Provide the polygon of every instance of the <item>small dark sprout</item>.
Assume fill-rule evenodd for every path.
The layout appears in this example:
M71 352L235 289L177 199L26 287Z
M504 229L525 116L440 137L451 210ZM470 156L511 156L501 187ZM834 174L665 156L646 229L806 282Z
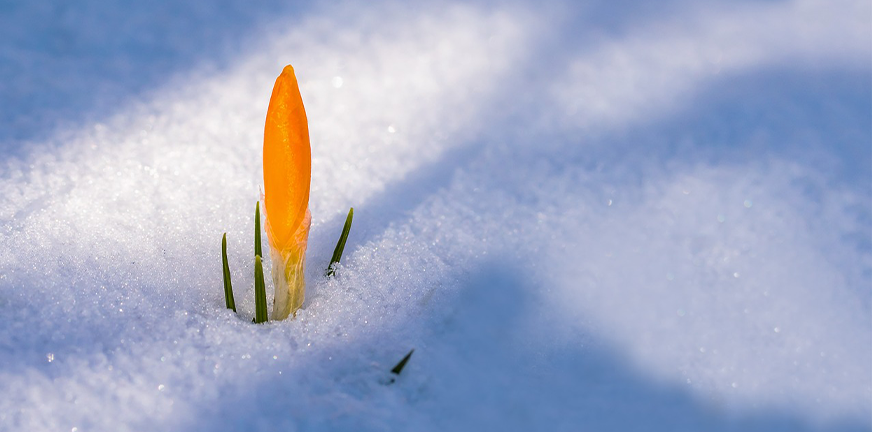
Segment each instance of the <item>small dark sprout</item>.
M353 206L349 211L340 237L334 250L333 255L326 271L326 276L331 278L335 273L335 266L340 260L344 251L344 249L350 230L353 218Z
M226 307L236 312L235 303L233 293L229 265L227 255L226 233L224 233L222 240L222 253L223 275L225 298Z
M395 374L396 375L400 375L401 372L404 368L414 351L414 349L411 349L408 354L402 359L391 369L391 373Z

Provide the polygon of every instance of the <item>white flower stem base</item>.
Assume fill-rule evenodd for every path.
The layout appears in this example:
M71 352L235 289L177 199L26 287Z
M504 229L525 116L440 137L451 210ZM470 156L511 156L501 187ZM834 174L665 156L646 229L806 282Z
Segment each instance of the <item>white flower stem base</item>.
M305 267L305 255L311 218L308 210L304 220L296 234L296 242L292 247L282 250L278 250L271 245L270 252L272 263L272 276L275 292L272 316L272 320L283 320L295 313L303 304L305 293L304 271Z

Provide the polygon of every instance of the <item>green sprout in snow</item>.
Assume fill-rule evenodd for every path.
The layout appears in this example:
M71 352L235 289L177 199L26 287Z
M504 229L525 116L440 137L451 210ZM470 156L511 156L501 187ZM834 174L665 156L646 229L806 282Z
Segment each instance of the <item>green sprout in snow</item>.
M354 209L352 207L349 211L340 237L334 250L334 252L326 272L326 276L331 278L335 273L335 266L339 262L344 251L344 249L352 223Z
M228 260L227 256L226 233L224 233L222 240L222 254L223 274L223 278L225 294L225 299L226 307L236 312L236 309L233 294Z
M255 316L252 322L259 323L268 322L267 304L262 260L263 260L261 240L260 206L257 202L255 212L255 234L254 238L255 260ZM226 233L223 234L222 241L222 262L225 302L227 308L236 312L235 303L232 288L227 250ZM327 278L335 274L335 266L341 259L350 230L353 217L353 208L350 208L340 237L335 249L326 273Z
M414 349L411 349L407 355L405 356L392 368L391 373L398 376L402 371L407 363L414 352Z

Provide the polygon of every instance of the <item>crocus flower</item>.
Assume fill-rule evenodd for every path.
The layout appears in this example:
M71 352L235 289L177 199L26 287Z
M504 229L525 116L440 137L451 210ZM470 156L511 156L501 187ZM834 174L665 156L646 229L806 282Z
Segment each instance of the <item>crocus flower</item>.
M293 68L288 64L276 80L270 100L265 123L263 155L264 186L265 228L269 240L275 296L272 315L274 320L281 320L296 312L302 306L305 291L304 270L306 249L311 219L308 207L311 173L311 154L307 118Z

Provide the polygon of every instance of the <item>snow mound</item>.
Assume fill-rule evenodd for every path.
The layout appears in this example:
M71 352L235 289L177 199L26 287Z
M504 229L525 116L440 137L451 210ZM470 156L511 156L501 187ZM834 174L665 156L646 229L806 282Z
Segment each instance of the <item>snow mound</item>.
M252 8L227 1L227 9L166 8L136 25L99 24L125 13L117 4L100 10L104 20L70 18L30 29L34 22L64 11L20 5L4 22L15 47L2 51L3 95L17 95L1 108L0 192L0 430L582 430L869 430L872 426L872 165L872 95L867 2L666 3L667 13L642 16L597 2L494 5L439 4ZM307 301L296 319L253 326L253 209L260 192L263 118L274 78L286 63L295 65L310 121L313 157ZM79 101L26 99L59 71L29 68L53 53L62 29L88 53L62 59L67 66L87 64L57 89ZM175 45L187 24L208 29L218 39L203 58L181 63L198 45ZM355 206L355 220L336 279L322 277L348 209ZM219 239L226 232L239 316L224 309ZM128 63L97 76L88 75L120 49ZM393 385L388 370L413 347L416 353ZM143 27L168 30L164 40L135 39ZM136 44L100 51L109 33ZM155 71L136 72L156 58L166 62ZM143 88L126 93L112 90L135 82Z

